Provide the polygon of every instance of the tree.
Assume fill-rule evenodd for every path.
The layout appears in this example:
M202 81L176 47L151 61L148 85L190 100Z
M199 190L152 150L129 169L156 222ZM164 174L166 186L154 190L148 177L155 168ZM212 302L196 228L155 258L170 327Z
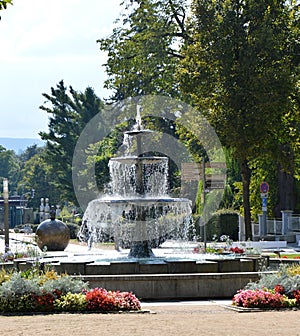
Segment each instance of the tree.
M35 155L37 154L41 154L43 151L44 150L43 147L40 147L36 144L29 146L25 149L25 151L18 155L19 160L24 164L24 163L30 159Z
M9 186L10 192L12 192L16 191L17 179L17 177L19 169L19 161L14 151L12 150L8 150L2 146L0 144L0 176L1 184L3 179L3 178L7 178L9 182Z
M65 200L72 201L76 204L76 200L73 189L72 178L72 161L74 149L79 136L88 121L94 116L102 111L103 107L103 103L95 94L92 88L88 87L84 93L77 92L70 86L68 90L63 81L60 81L56 89L51 87L51 95L43 93L43 96L48 100L44 103L51 103L50 108L46 105L41 106L40 109L49 113L49 132L40 132L41 138L46 141L46 163L51 168L53 179L52 184L61 192L61 199ZM100 129L104 125L99 125ZM105 122L103 117L103 123Z
M291 20L297 9L284 1L262 0L258 1L248 0L220 1L194 0L193 5L193 11L190 27L192 42L185 45L182 51L183 57L179 73L182 91L185 95L185 99L198 107L210 121L215 128L223 144L232 150L234 156L239 163L243 185L243 204L247 238L251 238L251 219L249 189L250 185L251 171L249 161L266 153L271 154L279 150L278 132L282 127L282 122L287 113L291 112L291 96L295 89L295 48L293 32L291 28Z
M119 101L132 96L151 94L158 94L176 96L178 95L178 86L174 76L176 65L180 56L177 51L181 39L186 38L185 24L186 10L186 1L172 0L165 1L153 0L129 0L122 3L124 7L124 12L117 22L121 23L108 38L99 39L100 49L108 53L108 59L105 65L108 76L104 86L114 91L113 100Z
M33 155L29 155L22 165L20 172L20 179L18 183L18 188L21 192L21 194L26 193L26 197L29 201L27 205L35 208L39 207L41 198L48 198L53 206L60 203L60 197L61 189L56 187L55 186L56 179L56 175L52 168L48 163L46 158L47 154L45 146L44 148L39 148ZM34 188L34 198L32 194L31 192Z

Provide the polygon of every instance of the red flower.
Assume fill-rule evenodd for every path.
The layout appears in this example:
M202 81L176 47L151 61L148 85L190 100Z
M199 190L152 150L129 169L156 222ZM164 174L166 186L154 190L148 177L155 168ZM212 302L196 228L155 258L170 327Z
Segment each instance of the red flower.
M35 310L38 311L50 311L54 310L54 302L55 298L53 294L49 293L45 293L41 295L33 295L33 296L35 303Z
M135 296L134 294L128 292L112 291L108 291L104 289L100 288L96 288L86 292L87 308L88 310L97 311L105 311L128 310L138 310L141 308L139 300Z
M231 246L230 251L237 254L243 254L244 252L245 251L241 248L237 247L232 247Z
M285 293L285 289L284 286L283 286L279 284L277 284L274 288L274 290L276 293L283 294Z

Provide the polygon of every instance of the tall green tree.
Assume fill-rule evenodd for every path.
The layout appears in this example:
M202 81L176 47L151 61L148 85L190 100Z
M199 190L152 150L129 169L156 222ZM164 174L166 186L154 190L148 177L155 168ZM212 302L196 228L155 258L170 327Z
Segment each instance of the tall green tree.
M54 179L52 185L60 191L62 200L76 202L72 181L72 161L74 149L77 141L83 129L93 116L101 112L103 108L103 102L97 97L92 88L88 87L83 93L75 91L70 85L69 89L65 86L63 81L60 81L56 88L51 88L51 94L42 94L47 100L44 105L39 108L48 113L49 117L48 132L39 132L41 138L46 141L46 163L51 169L54 174L52 175ZM103 125L99 125L100 129Z
M184 56L179 72L182 91L185 95L185 99L197 106L207 117L214 126L224 145L232 150L234 156L239 163L243 186L243 202L247 238L251 238L251 225L250 196L249 192L251 173L249 162L255 157L280 151L278 137L278 131L282 129L283 118L291 111L291 96L295 89L295 37L291 27L291 23L297 12L294 1L289 2L277 0L213 0L194 0L192 7L192 16L190 24L192 42L185 45L182 51Z
M178 52L180 41L186 37L185 25L186 11L186 1L172 0L126 0L122 2L124 10L122 14L117 21L118 26L113 31L109 37L98 40L101 50L108 53L108 58L105 66L108 77L105 83L106 87L114 91L112 99L119 101L132 96L151 94L158 94L176 96L178 95L178 85L174 77L175 68L179 58L181 57Z

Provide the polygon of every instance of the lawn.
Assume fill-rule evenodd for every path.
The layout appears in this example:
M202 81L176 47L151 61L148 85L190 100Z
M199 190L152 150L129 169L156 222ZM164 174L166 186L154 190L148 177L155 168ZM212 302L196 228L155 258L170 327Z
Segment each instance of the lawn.
M300 259L300 253L280 253L280 255L277 253L268 253L267 255L271 258L276 258L293 259Z

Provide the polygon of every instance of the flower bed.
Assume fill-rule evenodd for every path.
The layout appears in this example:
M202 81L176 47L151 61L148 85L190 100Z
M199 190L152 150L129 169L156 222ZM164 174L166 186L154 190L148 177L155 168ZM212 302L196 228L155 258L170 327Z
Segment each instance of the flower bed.
M237 292L232 299L232 303L234 306L246 308L253 308L274 309L295 307L300 308L300 267L298 264L290 266L281 264L277 273L272 273L262 274L260 280L255 283L249 283L244 289Z
M101 288L89 289L87 284L80 280L66 275L59 276L55 271L49 271L41 273L36 271L34 272L17 272L10 274L0 275L0 282L2 281L0 288L0 312L5 313L57 312L81 312L88 311L97 312L120 311L137 311L141 309L140 302L132 292L109 291Z

